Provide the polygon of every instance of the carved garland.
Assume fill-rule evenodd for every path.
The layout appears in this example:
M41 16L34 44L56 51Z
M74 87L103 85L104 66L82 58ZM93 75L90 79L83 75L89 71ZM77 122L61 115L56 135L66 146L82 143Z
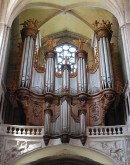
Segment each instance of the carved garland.
M44 73L45 71L45 66L43 65L44 66L39 66L38 63L38 57L39 55L36 50L36 45L35 47L34 54L34 58L33 65L35 69L38 73Z
M93 74L96 72L99 67L99 51L97 47L96 48L96 53L94 55L94 65L91 66L93 67L89 67L89 66L88 64L87 71L88 73ZM88 63L89 63L89 62L88 61Z

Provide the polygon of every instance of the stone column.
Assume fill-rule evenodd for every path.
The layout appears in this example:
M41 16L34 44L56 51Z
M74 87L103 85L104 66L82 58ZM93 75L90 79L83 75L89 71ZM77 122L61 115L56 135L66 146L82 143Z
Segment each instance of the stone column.
M53 51L49 51L46 55L46 71L45 86L45 91L46 93L51 92L55 91L54 90L55 75L55 53Z
M112 66L111 56L110 47L110 41L112 36L111 23L108 21L104 21L104 20L100 23L96 21L95 20L94 29L97 37L99 50L100 60L101 79L102 89L109 88L113 88L114 86L114 82Z
M7 46L9 39L10 27L7 25L3 23L0 23L0 81L4 78L2 77L3 75L4 66L7 52Z
M78 77L77 75L78 81L78 93L86 93L87 91L87 73L86 69L87 69L86 63L87 57L87 53L83 50L79 50L77 54L77 58L78 70Z
M20 81L19 86L22 87L29 88L30 86L32 70L33 57L34 51L35 41L38 30L38 21L34 20L36 21L30 19L30 20L25 21L23 24L23 29L21 30L21 34L23 42L24 42L22 58L20 74Z

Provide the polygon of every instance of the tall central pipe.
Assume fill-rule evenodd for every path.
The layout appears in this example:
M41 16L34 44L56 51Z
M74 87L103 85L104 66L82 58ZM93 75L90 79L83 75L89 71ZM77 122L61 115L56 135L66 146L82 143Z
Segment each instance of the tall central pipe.
M46 72L45 87L45 92L48 93L49 92L53 92L54 90L54 85L55 79L54 81L55 75L54 77L55 71L55 58L54 60L55 56L55 53L52 51L51 51L47 53L46 56Z
M86 69L87 65L86 67L87 53L83 50L79 50L77 54L77 58L78 70L78 93L86 93L87 91L87 76L86 72L88 71L86 71L87 67Z

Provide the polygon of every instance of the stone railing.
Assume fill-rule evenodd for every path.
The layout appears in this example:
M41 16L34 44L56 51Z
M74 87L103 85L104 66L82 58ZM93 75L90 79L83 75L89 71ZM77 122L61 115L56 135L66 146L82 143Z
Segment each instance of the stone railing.
M0 127L0 135L4 135L19 136L34 136L43 137L44 135L44 126L25 126L13 125L1 124ZM87 137L100 136L117 136L130 135L130 128L127 126L122 125L119 125L115 126L99 126L87 127L86 129L86 133Z
M44 127L42 126L27 126L11 125L1 124L0 127L0 135L5 135L20 136L34 136L43 137L44 133Z
M94 136L112 136L116 135L115 136L119 135L119 136L128 134L127 129L128 131L128 126L120 125L116 125L118 126L101 126L87 127L87 131L85 132L87 132L87 136L89 137Z

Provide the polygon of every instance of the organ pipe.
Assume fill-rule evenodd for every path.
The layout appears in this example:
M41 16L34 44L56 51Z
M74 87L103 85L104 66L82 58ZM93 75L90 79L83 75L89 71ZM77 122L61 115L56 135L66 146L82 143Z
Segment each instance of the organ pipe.
M61 127L62 133L67 133L71 130L69 129L70 127L70 106L69 99L66 99L66 97L63 97L61 101Z
M54 71L55 67L54 69L55 65L54 67L55 63L54 60L55 54L52 50L51 52L47 52L46 57L46 62L47 60L46 65L46 73L45 84L46 88L45 86L45 92L53 92L54 90Z
M109 88L113 88L114 84L113 78L113 74L111 58L110 47L110 41L112 36L111 23L108 21L104 21L104 20L100 23L96 21L94 25L94 29L98 40L99 45L100 59L101 78L102 84L102 89Z
M86 93L87 91L87 82L86 84L87 80L86 67L87 53L83 50L79 50L79 52L77 54L78 63L77 61L78 65L78 79L77 77L78 83L78 92L81 93Z
M85 121L86 115L86 110L82 109L84 110L79 110L80 124L80 134L81 136L85 135L86 131L86 119Z
M44 131L45 136L46 135L50 135L51 129L51 115L52 111L50 109L46 109L45 112L45 118Z
M62 89L63 93L68 93L70 90L70 71L71 69L69 64L63 64L61 70L62 68Z
M30 20L32 19L26 21L21 25L23 25L23 29L21 31L22 39L24 44L23 44L24 46L23 47L22 60L20 74L20 81L19 86L22 87L29 88L30 86L31 79L32 65L33 56L34 50L34 46L36 37L38 30L38 21L34 20Z

